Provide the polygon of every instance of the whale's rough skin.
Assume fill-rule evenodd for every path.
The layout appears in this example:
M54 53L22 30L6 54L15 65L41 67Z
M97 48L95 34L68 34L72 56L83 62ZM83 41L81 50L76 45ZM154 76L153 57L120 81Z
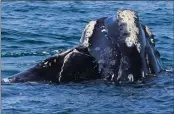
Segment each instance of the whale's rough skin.
M41 62L37 64L33 67L23 72L1 80L6 83L18 82L37 81L65 82L71 82L69 81L77 82L87 80L102 79L110 81L117 83L129 83L138 82L150 76L158 74L162 69L162 65L160 61L160 56L159 52L155 48L154 36L150 30L147 26L140 23L137 13L131 10L120 10L113 16L100 18L96 20L90 21L86 26L82 34L80 41L80 46L70 49L64 52L48 58Z

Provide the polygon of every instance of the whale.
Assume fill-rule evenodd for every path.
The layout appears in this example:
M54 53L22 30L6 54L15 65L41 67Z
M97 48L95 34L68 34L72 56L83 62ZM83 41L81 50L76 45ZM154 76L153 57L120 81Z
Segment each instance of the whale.
M79 82L83 81L99 79L109 81L116 83L133 83L140 82L145 79L154 76L158 74L163 70L163 66L160 59L160 55L159 51L155 48L155 37L150 30L148 26L141 23L138 15L135 11L127 9L119 10L112 16L104 17L99 18L95 20L91 20L86 26L82 32L80 40L79 45L50 57L38 63L32 67L27 70L9 77L2 79L1 83L17 83L22 82L41 81L46 81L58 83Z

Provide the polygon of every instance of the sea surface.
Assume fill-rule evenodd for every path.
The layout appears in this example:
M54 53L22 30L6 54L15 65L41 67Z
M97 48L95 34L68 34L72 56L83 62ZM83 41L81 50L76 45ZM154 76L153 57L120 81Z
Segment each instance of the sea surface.
M59 85L47 83L40 83L34 82L11 84L3 84L1 88L2 90L2 114L174 114L174 63L174 45L173 28L174 24L173 17L173 2L165 2L161 1L157 2L144 1L134 2L136 1L123 2L119 1L115 2L111 2L98 1L94 2L90 1L79 1L81 2L73 1L61 1L39 2L20 1L12 2L4 1L1 5L2 9L1 22L1 64L2 62L1 72L2 78L21 72L31 67L42 60L63 50L65 50L78 45L81 34L85 26L90 20L94 20L100 17L114 15L118 9L131 9L138 12L141 22L149 27L155 36L157 48L161 54L161 59L165 67L166 71L155 77L147 83L139 85L117 85L108 83L96 82L72 83Z

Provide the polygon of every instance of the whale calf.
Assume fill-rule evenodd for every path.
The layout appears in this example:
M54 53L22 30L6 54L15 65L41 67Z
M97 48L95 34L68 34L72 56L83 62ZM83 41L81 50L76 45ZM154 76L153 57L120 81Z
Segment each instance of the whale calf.
M49 81L58 83L69 82L76 82L88 80L92 80L99 79L111 81L115 83L132 83L140 81L144 79L160 73L163 69L160 59L160 54L155 47L154 36L148 27L140 22L138 14L134 11L125 9L123 10L119 10L112 16L108 17L104 17L94 20L90 21L86 26L82 33L79 45L73 48L48 58L25 71L3 79L2 82L5 83L12 83L34 81Z

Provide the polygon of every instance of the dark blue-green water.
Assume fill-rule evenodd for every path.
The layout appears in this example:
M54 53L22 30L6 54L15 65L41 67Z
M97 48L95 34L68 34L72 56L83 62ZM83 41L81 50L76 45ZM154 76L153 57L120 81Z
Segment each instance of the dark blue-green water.
M26 83L8 84L2 85L2 113L6 114L73 114L127 114L150 114L154 113L163 114L170 114L174 113L174 87L173 52L174 48L173 25L173 2L152 2L148 1L134 2L103 2L105 1L97 2L57 2L29 2L21 1L19 2L2 2L2 15L1 19L2 31L1 46L2 68L1 72L3 78L18 73L27 69L34 65L38 62L58 52L72 47L78 45L81 34L85 26L89 21L100 17L114 15L117 10L125 8L128 9L132 9L138 12L141 22L147 25L156 36L157 43L156 45L161 54L162 61L167 71L162 73L147 83L142 85L131 85L121 86L99 82L73 83L61 85L57 85L53 84L32 82L33 83Z

